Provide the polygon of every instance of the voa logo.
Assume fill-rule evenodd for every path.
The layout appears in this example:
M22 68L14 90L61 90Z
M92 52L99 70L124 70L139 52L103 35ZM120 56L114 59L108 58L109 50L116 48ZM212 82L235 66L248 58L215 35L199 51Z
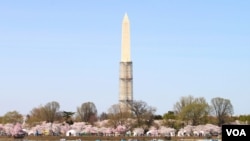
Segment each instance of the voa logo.
M246 133L244 129L238 130L240 129L226 129L226 132L228 136L232 136L230 135L235 136L246 136Z

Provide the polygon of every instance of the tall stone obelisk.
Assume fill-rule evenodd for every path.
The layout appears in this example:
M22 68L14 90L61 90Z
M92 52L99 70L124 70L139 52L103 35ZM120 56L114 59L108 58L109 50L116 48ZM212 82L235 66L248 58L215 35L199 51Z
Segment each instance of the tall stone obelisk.
M130 111L128 103L133 101L133 82L132 67L132 63L130 53L130 25L129 20L127 14L125 14L122 24L122 34L121 53L120 72L120 76L119 80L120 80L119 98L119 102L122 109L123 110Z

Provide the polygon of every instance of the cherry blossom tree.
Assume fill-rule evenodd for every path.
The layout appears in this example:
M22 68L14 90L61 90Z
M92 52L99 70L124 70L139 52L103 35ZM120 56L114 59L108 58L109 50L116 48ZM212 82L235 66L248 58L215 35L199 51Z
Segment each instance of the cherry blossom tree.
M22 129L22 125L20 123L16 123L12 130L11 129L12 133L11 131L12 136L14 136L18 134L23 131Z

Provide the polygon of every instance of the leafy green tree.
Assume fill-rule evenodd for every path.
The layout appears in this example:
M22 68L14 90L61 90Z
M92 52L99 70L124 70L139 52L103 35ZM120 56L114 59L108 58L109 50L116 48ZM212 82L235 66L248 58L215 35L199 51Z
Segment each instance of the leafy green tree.
M19 112L15 111L9 111L11 112L7 112L2 118L2 123L5 123L3 124L7 123L11 123L15 124L18 123L22 123L23 121L23 114L22 116Z
M0 123L3 123L3 116L0 116Z
M164 121L165 120L170 120L168 119L175 120L176 119L176 115L175 115L174 111L168 111L168 113L165 113L163 116Z
M162 120L163 119L162 115L154 115L154 120Z
M240 120L241 122L249 125L250 123L250 115L240 115L238 118L239 122Z
M227 120L230 120L229 116L230 117L231 117L234 111L233 109L233 105L231 103L229 99L225 99L220 97L216 97L211 100L211 106L212 112L217 118L217 122L219 126L220 126L225 123L229 121Z
M207 123L213 124L216 125L217 123L217 118L215 116L211 115L211 111L210 110L210 115L207 116Z
M186 123L190 123L192 125L204 124L209 113L210 109L210 108L204 97L195 98L192 96L188 96L186 97L182 97L179 102L176 103L174 107L175 110L177 115L178 115L179 119L185 121Z
M182 112L184 110L182 109L191 104L192 104L193 100L194 102L194 97L190 95L189 96L183 97L181 97L179 101L175 103L174 108L175 113L178 114Z
M41 122L46 120L43 110L43 106L38 106L40 107L36 107L31 110L27 117L27 123L32 126L33 126L40 123Z
M168 111L168 113L165 113L163 116L163 124L167 126L172 128L176 128L177 120L176 121L177 118L174 112L175 111Z

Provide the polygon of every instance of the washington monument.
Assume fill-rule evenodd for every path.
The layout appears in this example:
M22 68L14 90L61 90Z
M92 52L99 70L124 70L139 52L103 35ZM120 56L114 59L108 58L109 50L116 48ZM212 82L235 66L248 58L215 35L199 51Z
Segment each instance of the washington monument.
M128 104L133 101L133 82L132 67L132 63L130 53L130 25L129 20L127 14L125 14L125 15L122 22L122 33L121 50L121 54L120 71L120 75L119 82L120 80L119 96L119 102L122 109L122 110L126 110L130 111L129 106Z

